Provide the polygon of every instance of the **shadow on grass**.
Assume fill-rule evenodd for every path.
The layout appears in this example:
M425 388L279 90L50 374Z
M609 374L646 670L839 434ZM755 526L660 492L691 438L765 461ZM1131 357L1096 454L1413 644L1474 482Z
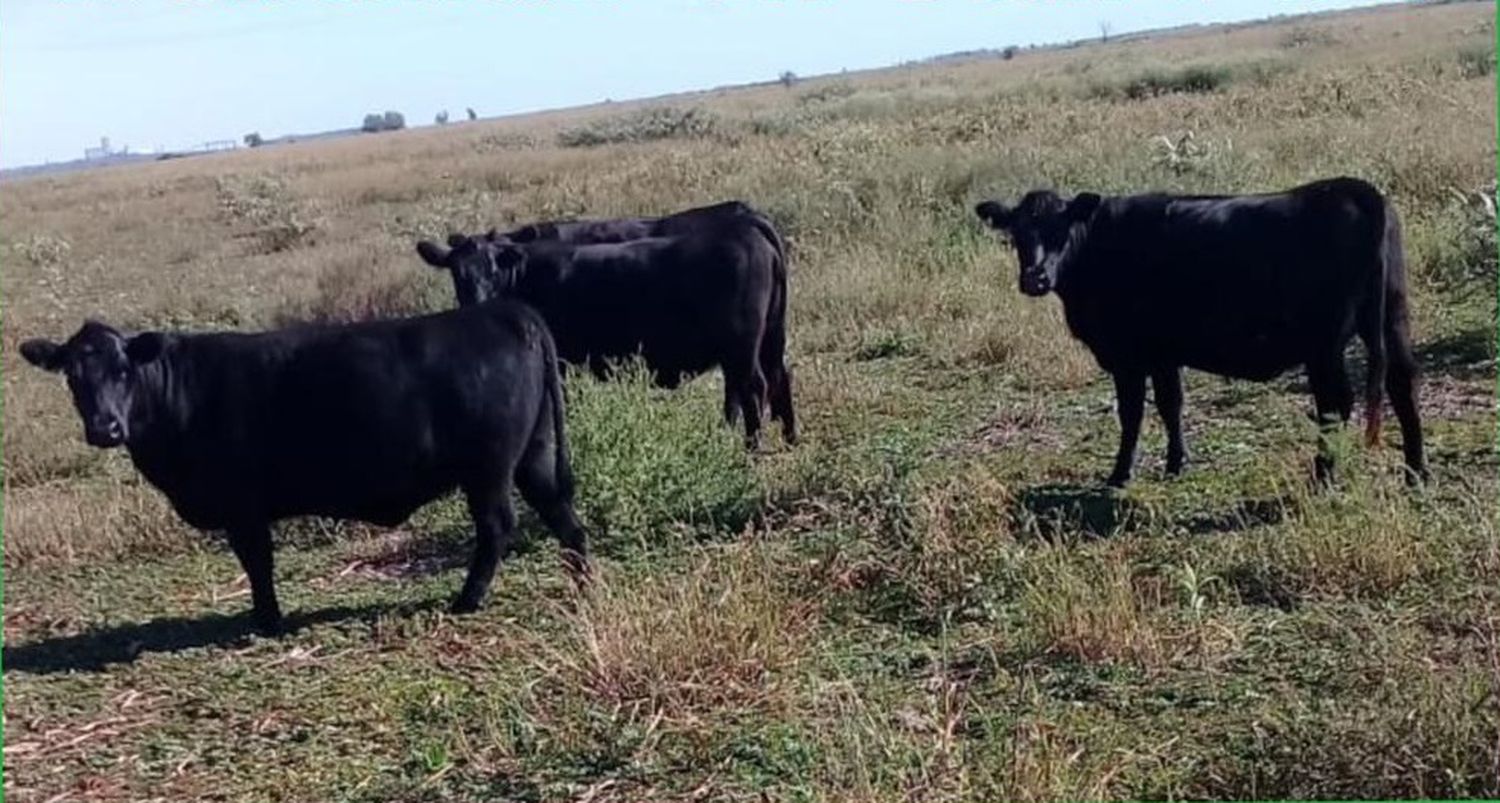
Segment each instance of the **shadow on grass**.
M1297 504L1292 495L1239 501L1227 510L1197 514L1183 520L1179 523L1190 535L1202 535L1247 530L1255 527L1278 524L1285 519L1288 510Z
M248 612L231 616L216 614L195 618L174 617L93 630L76 635L41 640L16 646L5 645L3 652L3 673L20 672L43 674L77 671L99 671L113 664L129 663L145 653L170 653L202 647L223 646L245 641L254 632ZM287 615L285 635L309 626L356 620L372 622L384 614L422 610L442 604L442 600L432 600L333 608Z
M1017 512L1022 520L1032 519L1040 536L1053 537L1069 533L1079 533L1094 537L1105 537L1140 524L1144 508L1119 491L1104 485L1063 483L1041 485L1021 491L1016 501Z
M1496 374L1496 335L1493 330L1480 328L1449 335L1416 346L1415 351L1420 370L1427 373L1439 373L1461 380L1493 378Z

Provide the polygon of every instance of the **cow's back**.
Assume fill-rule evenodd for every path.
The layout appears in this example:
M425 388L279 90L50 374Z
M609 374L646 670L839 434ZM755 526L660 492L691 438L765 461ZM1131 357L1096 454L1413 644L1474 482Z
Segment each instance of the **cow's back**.
M544 356L545 328L534 313L510 302L494 302L431 316L342 327L307 328L247 336L194 338L176 358L199 378L192 389L189 431L178 440L177 470L164 490L189 520L220 519L206 526L222 526L235 517L268 519L317 514L394 525L514 443L527 437L541 407L546 371L553 370Z
M626 243L568 247L540 246L528 251L527 275L518 289L518 297L539 308L556 338L561 356L574 363L593 357L622 358L641 351L651 365L671 371L700 372L720 363L727 348L747 336L745 331L763 325L770 299L774 253L770 244L749 225L719 225L678 236L645 238Z

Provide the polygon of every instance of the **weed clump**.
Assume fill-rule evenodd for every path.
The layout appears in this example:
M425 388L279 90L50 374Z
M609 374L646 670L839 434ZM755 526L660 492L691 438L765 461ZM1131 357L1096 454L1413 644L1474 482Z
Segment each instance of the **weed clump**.
M590 147L610 144L647 142L675 139L703 139L715 137L723 132L723 126L716 116L697 108L679 109L671 107L645 109L637 113L603 119L560 131L557 136L558 145L567 148Z
M271 175L260 174L247 176L231 175L216 179L218 204L223 217L232 225L249 226L245 235L257 241L261 253L276 253L309 243L320 223L315 213L296 198L281 178Z
M581 370L570 369L567 376L568 430L578 488L580 514L604 544L630 542L644 548L673 534L735 533L741 530L760 507L761 489L738 431L724 425L717 400L707 391L707 377L672 392L654 387L650 373L638 360L616 367L611 381L598 381Z

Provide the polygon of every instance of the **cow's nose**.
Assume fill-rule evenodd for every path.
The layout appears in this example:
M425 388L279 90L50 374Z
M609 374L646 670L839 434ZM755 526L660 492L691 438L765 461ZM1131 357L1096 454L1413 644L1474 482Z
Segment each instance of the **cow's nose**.
M106 426L106 432L111 438L120 439L123 437L123 424L117 419L111 419Z

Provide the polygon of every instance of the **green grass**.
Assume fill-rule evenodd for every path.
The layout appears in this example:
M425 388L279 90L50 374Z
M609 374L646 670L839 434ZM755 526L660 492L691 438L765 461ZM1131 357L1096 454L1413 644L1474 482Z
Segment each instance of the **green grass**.
M568 800L964 800L1500 797L1500 537L1497 526L1494 88L1453 68L1464 48L1490 47L1492 7L1449 3L1049 51L670 99L713 119L713 135L651 135L638 105L277 149L20 183L0 194L5 405L5 794L7 799ZM803 443L785 448L775 426L753 457L720 421L722 382L712 374L667 393L633 369L607 385L576 372L565 383L580 515L594 538L599 584L576 596L551 538L522 505L523 549L500 569L487 607L473 616L449 616L472 537L461 499L440 500L394 531L308 519L278 530L277 587L296 629L281 640L247 635L248 590L221 539L187 530L121 454L86 449L62 382L20 364L14 349L23 337L64 335L87 313L130 325L248 329L288 319L352 320L449 306L450 285L411 254L413 239L562 214L647 214L726 197L743 197L771 213L791 244L790 344ZM1258 385L1187 373L1188 471L1165 479L1161 426L1147 419L1134 484L1122 494L1102 487L1117 440L1110 383L1068 334L1057 303L1019 295L1013 256L972 218L971 203L1051 183L1067 191L1258 191L1347 171L1389 191L1404 220L1432 485L1405 488L1394 424L1375 451L1338 437L1344 465L1333 489L1311 488L1316 436L1303 376ZM1202 66L1230 75L1210 91L1090 97L1099 76L1184 75ZM606 132L587 148L558 145L568 131Z

